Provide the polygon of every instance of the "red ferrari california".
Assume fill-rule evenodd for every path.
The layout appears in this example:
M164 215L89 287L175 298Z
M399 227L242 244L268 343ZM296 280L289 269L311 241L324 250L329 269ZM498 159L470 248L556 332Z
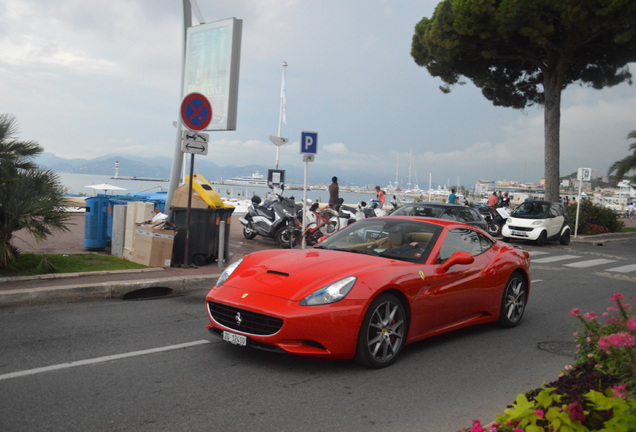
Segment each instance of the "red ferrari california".
M381 217L362 220L339 231L310 249L269 250L252 253L228 266L206 297L210 331L232 344L315 357L350 359L369 367L385 367L395 361L405 345L436 335L468 326L497 321L502 327L514 327L520 322L528 300L530 285L530 260L527 252L494 239L480 229L453 221L411 217Z

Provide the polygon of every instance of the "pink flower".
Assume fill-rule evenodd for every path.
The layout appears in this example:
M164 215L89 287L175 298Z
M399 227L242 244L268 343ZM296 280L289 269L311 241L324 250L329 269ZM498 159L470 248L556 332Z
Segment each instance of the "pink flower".
M598 343L599 347L601 350L606 351L611 347L611 344L609 340L609 336L601 336Z
M570 315L575 317L580 315L581 313L581 309L579 308L573 308L570 313Z
M630 396L631 396L632 392L628 391L627 390L627 385L626 383L622 383L613 387L612 386L613 396L619 398L626 399Z
M609 336L611 344L616 347L630 347L636 345L636 337L626 332L619 332Z
M589 320L595 320L597 318L597 314L594 312L589 312L584 315L585 318Z
M632 316L628 321L627 320L626 327L631 330L636 331L636 316Z
M541 418L544 418L544 411L542 410L535 410L534 414Z
M469 431L470 432L484 432L485 430L481 425L480 421L478 420L473 420L473 425Z
M613 294L611 297L611 301L615 303L622 301L624 298L622 294L620 293L616 293L618 294Z
M573 421L578 421L582 422L585 421L585 415L582 407L579 402L574 402L569 405L565 409L569 412L570 418Z
M610 347L631 347L636 345L636 337L628 333L624 332L621 332L613 334L599 337L599 348L605 351L609 350Z

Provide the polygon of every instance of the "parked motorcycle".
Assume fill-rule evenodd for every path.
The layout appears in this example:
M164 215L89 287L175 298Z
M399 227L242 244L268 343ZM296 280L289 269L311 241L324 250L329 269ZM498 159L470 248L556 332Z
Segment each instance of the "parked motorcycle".
M254 238L258 235L268 238L273 238L280 247L285 248L292 248L296 243L301 231L300 227L296 220L295 215L296 206L295 201L291 198L284 197L280 194L276 194L272 201L263 205L260 197L255 195L251 198L252 203L245 217L238 218L243 227L243 233L245 238L249 240Z
M478 210L482 215L487 223L487 231L493 236L500 236L502 228L506 221L510 216L510 212L507 207L499 207L494 209L491 207L484 205L479 205Z
M386 212L381 206L380 201L376 200L372 200L370 205L363 201L359 203L358 207L364 214L365 218L374 217L386 216Z
M344 205L344 199L340 198L339 202L335 209L338 215L338 225L339 229L344 227L359 220L364 219L366 216L363 211L361 205L359 205L355 208L350 206Z

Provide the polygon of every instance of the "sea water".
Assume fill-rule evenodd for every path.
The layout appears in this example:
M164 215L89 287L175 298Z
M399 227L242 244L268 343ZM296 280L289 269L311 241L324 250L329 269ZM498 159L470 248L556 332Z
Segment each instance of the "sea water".
M106 175L82 174L57 172L65 193L76 195L94 196L98 194L117 195L124 195L133 193L168 191L170 182L141 180L125 180ZM249 199L256 194L263 199L270 190L268 187L214 184L213 186L222 198ZM364 201L368 202L376 197L374 192L364 193L350 192L341 190L340 195L344 202L351 205ZM315 202L329 202L329 193L326 187L322 189L312 189L307 191L307 198ZM295 201L302 202L304 190L286 190L282 194L287 197L294 197ZM104 183L123 188L125 190L96 190L88 186L103 184ZM391 198L387 195L387 201Z

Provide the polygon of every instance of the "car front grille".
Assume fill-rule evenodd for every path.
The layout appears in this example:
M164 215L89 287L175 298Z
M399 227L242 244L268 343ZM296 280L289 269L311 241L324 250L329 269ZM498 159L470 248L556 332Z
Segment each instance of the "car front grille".
M211 316L215 321L224 326L231 329L246 333L258 335L272 335L279 331L283 323L282 319L230 306L215 302L208 301L208 308Z
M527 227L509 226L509 229L517 231L529 232L533 231L534 228Z

